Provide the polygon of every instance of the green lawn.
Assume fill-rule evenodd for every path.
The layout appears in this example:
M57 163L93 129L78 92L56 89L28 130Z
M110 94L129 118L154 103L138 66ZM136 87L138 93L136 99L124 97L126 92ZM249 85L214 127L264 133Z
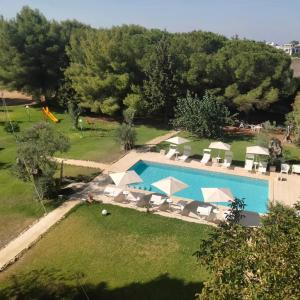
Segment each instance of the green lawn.
M94 204L89 206L83 205L75 209L71 214L48 233L44 238L25 254L23 258L0 275L0 299L14 298L21 299L86 299L84 291L90 299L193 299L195 293L200 291L204 280L208 279L208 271L196 263L196 258L192 255L199 246L201 239L205 239L211 230L209 226L195 224L109 205ZM106 217L101 216L100 212L105 207L111 214Z
M6 119L6 115L2 109L0 112L0 247L4 245L11 237L16 235L37 218L41 216L44 211L42 207L34 198L34 190L30 183L25 183L16 178L11 172L10 168L15 160L16 146L15 138L12 135L5 132L3 126ZM71 147L69 151L63 155L58 153L57 156L62 156L71 158L86 159L107 162L117 159L121 154L120 148L114 139L115 129L119 126L117 122L100 121L94 129L88 126L84 118L82 134L72 129L71 120L67 114L53 112L61 120L59 124L52 124L58 130L69 136L71 143ZM40 108L30 108L30 121L23 105L21 106L9 106L9 115L12 121L19 122L22 131L31 126L36 122L43 120L43 115ZM137 142L141 144L166 132L150 126L137 126ZM98 171L96 170L65 166L64 171L65 176L74 177L81 179L86 179ZM51 205L46 209L52 209Z

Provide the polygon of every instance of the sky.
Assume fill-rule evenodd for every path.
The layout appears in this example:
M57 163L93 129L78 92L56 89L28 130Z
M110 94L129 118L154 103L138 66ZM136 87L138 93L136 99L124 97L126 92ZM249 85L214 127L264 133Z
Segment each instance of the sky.
M195 30L204 30L222 34L228 37L232 37L236 34L241 38L245 38L263 41L282 43L300 39L299 20L300 0L0 0L0 14L7 18L13 18L24 5L39 9L47 18L56 20L75 19L95 27L110 27L114 25L131 24L138 24L150 28L156 28L165 29L171 32L185 32Z

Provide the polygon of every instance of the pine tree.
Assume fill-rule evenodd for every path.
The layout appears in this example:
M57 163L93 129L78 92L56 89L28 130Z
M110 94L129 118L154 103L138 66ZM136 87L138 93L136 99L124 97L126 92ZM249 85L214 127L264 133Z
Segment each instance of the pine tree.
M147 80L146 78L143 85L147 109L150 114L161 112L166 124L168 122L169 118L173 116L173 111L176 101L178 83L176 75L174 59L170 52L170 43L167 36L163 35L151 56L145 71Z

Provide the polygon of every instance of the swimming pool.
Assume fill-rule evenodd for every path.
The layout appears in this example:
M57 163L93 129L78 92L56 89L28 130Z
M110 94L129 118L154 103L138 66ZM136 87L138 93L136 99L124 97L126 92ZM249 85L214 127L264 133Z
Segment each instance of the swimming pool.
M231 175L220 173L189 168L174 166L146 161L141 160L131 167L130 170L134 170L143 179L143 183L136 184L132 185L137 188L144 188L152 191L161 193L161 191L151 185L154 182L169 176L175 177L188 185L189 187L175 194L177 196L199 201L203 201L202 193L200 189L204 187L229 188L235 197L244 199L246 206L245 210L260 213L267 213L268 193L268 181L266 180L256 179L240 176ZM224 205L228 205L228 203L218 203Z

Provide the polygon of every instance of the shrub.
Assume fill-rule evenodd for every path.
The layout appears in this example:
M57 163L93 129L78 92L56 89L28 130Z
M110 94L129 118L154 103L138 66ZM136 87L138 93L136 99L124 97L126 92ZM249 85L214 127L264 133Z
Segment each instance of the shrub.
M122 146L125 151L130 150L134 147L136 139L136 132L133 126L129 125L131 124L122 123L122 125L117 129L116 138L117 140Z
M18 123L14 121L10 121L12 122L6 122L4 126L4 130L9 133L19 132L20 131L20 127Z
M228 109L223 103L219 102L215 96L210 94L211 93L206 92L203 98L193 97L188 93L185 98L179 98L177 101L177 106L175 110L175 119L173 120L173 124L175 127L182 128L201 137L214 138L222 136L223 132L223 127L231 123L232 122L232 118Z

